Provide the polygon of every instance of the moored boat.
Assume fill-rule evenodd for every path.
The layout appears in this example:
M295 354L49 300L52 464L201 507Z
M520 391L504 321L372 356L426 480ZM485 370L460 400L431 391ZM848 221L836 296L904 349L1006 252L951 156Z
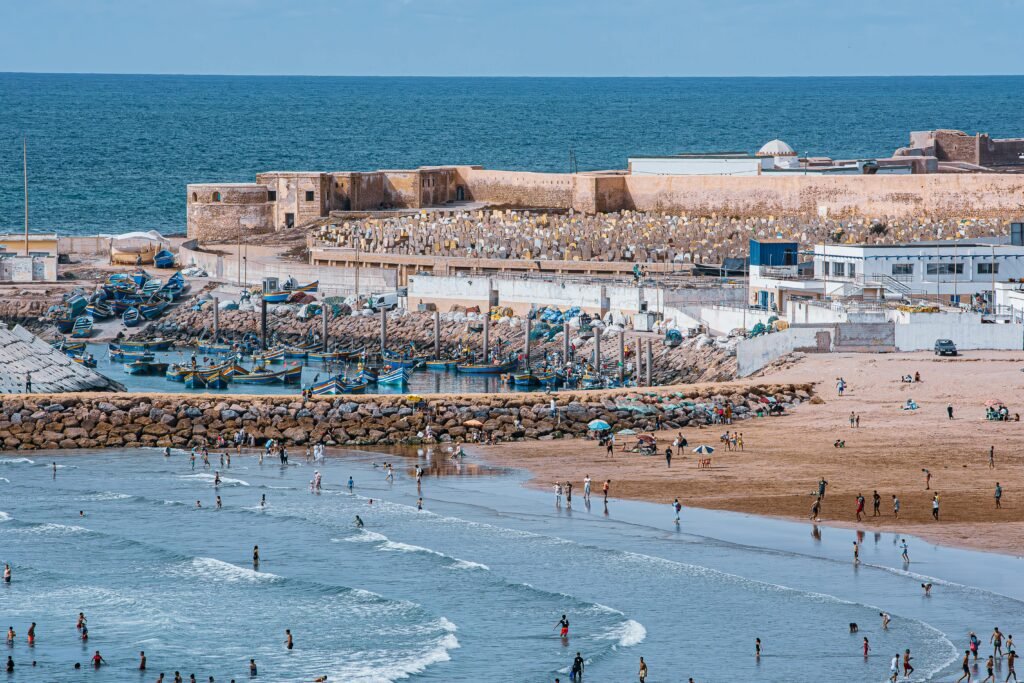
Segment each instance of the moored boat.
M125 363L124 368L127 373L133 375L161 375L166 373L169 363L159 362L151 360L136 360L131 362Z
M74 338L87 338L92 334L93 326L93 319L87 315L82 315L77 318L74 323L72 328L71 335Z
M394 367L396 368L382 369L378 374L376 380L377 384L402 385L407 384L409 377L409 369L402 367Z
M454 370L457 364L457 361L449 359L439 359L435 360L426 360L424 363L426 370L443 371Z
M128 307L122 314L122 321L125 326L130 328L138 326L141 320L140 314L138 309L134 307Z
M114 313L113 309L105 304L97 302L86 306L85 313L95 320L101 320L113 317Z
M497 364L492 363L488 364L474 364L470 363L466 364L461 363L456 365L457 371L461 373L474 374L500 374L511 371L515 366L515 362L507 362L509 363Z
M175 255L168 250L162 249L153 256L154 266L161 269L173 267L175 262Z

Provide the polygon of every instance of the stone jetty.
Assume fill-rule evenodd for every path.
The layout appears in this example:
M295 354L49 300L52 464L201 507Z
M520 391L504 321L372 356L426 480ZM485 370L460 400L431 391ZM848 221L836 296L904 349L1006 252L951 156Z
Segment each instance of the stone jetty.
M674 429L710 424L715 407L731 405L734 421L778 418L762 416L771 401L789 407L814 399L812 384L726 384L682 386L655 391L621 390L543 394L495 394L459 396L435 396L418 404L401 395L347 396L307 400L283 396L173 396L161 394L118 394L32 395L4 398L0 412L0 443L5 450L188 446L205 443L215 444L218 436L230 441L240 428L253 435L261 446L268 437L292 446L322 442L333 446L414 444L425 443L428 427L436 442L470 441L488 437L498 441L552 440L587 436L589 421L603 419L616 431L628 428L640 432L657 428ZM556 415L551 414L550 399L556 400Z

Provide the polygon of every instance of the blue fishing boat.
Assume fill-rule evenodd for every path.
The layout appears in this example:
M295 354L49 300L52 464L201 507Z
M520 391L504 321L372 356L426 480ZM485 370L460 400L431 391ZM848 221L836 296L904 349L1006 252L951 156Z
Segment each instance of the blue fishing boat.
M231 380L237 384L254 385L267 385L276 383L280 381L279 377L280 373L260 368L256 368L243 374L235 374Z
M285 360L285 348L276 348L276 349L265 351L265 352L253 355L253 361L257 363L279 363Z
M171 364L166 371L165 376L168 381L174 381L183 382L187 373L191 372L191 369L185 366L175 364Z
M147 304L140 304L138 308L139 313L145 320L152 320L157 318L166 310L169 305L168 301L158 301L158 302Z
M93 319L87 315L82 315L77 318L74 323L72 328L71 335L74 338L87 338L91 335L93 327Z
M118 346L125 351L132 350L165 351L169 350L174 341L170 339L157 338L152 340L125 340L120 342Z
M141 320L141 318L138 309L133 307L128 307L122 314L122 321L125 326L130 328L138 326Z
M443 371L454 370L457 364L457 361L449 359L440 359L438 360L428 360L424 362L425 367L427 370L438 371Z
M338 377L332 377L310 385L309 390L314 396L331 395L336 395L344 393L344 380Z
M343 393L348 394L359 394L364 393L368 385L364 382L355 381L345 382L343 389Z
M205 376L206 386L209 389L224 389L228 388L229 380L224 374L223 372L218 372L211 375Z
M299 347L286 347L284 350L284 359L299 360L297 359L306 360L308 352L307 349Z
M84 312L88 304L88 302L85 297L79 294L72 294L65 299L63 303L69 317L75 318Z
M377 369L363 367L359 370L356 376L357 380L364 383L376 383L378 375Z
M382 369L377 376L377 384L402 385L407 385L409 377L409 369L401 367L396 367L389 369Z
M165 374L168 367L168 363L160 362L156 362L152 360L136 360L129 363L125 363L124 368L127 373L133 375L160 375Z
M139 360L153 360L155 357L153 353L145 350L127 350L123 349L116 344L108 344L108 350L111 360L118 362L127 362Z
M141 269L138 269L131 274L129 276L136 288L142 288L152 278L148 273Z
M186 388L191 389L205 389L207 385L206 380L199 372L190 370L183 375L183 381Z
M175 259L175 255L168 250L163 249L154 254L154 267L162 269L174 267Z
M584 389L596 389L603 388L605 383L604 378L599 375L589 374L591 373L585 373L581 379L581 387Z
M383 356L383 361L391 366L412 369L423 366L425 362L423 358L412 356L399 356L386 353Z
M513 384L517 386L532 386L539 383L537 377L530 371L523 373L514 373L512 376Z
M76 318L59 317L53 320L55 326L58 331L63 334L67 334L71 332L76 322Z
M97 367L97 363L96 359L92 356L80 355L71 355L70 357L72 361L81 364L86 367L93 369Z
M69 355L80 353L86 348L86 342L73 342L69 341L63 336L51 341L51 346L58 350L62 351Z
M307 361L312 362L326 363L337 362L341 362L347 359L349 354L347 351L321 352L311 352L313 351L307 353Z
M280 372L280 379L285 384L298 384L301 382L302 366L297 364L296 366L290 367Z
M318 280L312 283L289 290L286 289L273 292L264 293L262 297L268 304L283 303L287 301L293 294L300 293L316 293L318 290Z
M515 362L508 362L500 364L475 364L471 363L463 364L461 363L456 365L457 372L471 374L500 374L510 372L515 366Z
M97 302L86 306L85 313L95 320L102 320L111 318L114 314L113 308L105 304Z
M232 352L232 348L230 344L211 343L208 342L204 343L199 343L196 350L200 353L211 355L220 355L229 354Z

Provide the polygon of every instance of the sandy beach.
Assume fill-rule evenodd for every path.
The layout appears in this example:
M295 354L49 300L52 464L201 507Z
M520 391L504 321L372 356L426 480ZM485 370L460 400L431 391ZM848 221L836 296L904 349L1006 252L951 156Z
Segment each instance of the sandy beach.
M611 496L668 503L678 496L683 505L807 520L820 477L830 482L820 515L821 523L875 530L900 530L943 544L1014 554L1024 553L1024 458L1019 451L1024 423L986 421L984 403L992 398L1006 402L1011 414L1022 411L1024 352L970 352L958 358L938 358L929 353L872 355L858 354L814 355L757 381L815 382L823 404L804 403L787 416L743 421L729 428L743 433L744 452L728 452L718 443L725 426L682 430L691 448L704 443L715 447L711 469L698 469L692 451L673 458L671 469L665 466L664 449L676 435L671 432L658 432L660 454L652 458L617 450L610 459L596 441L534 442L472 448L491 463L528 469L534 476L531 485L549 489L555 481L573 481L577 497L582 495L582 480L589 473L596 493L604 480L611 479ZM857 494L867 498L864 521L857 525L855 516ZM872 517L872 495L876 489L882 498L880 516ZM932 493L939 492L940 520L931 519ZM995 509L994 491L997 480L1003 488L1002 509ZM891 496L896 493L902 503L899 520L894 519ZM841 376L849 383L844 396L837 396L836 379ZM921 383L902 383L899 377L920 372ZM900 409L909 397L920 406L915 412ZM989 446L995 446L995 468L988 467ZM850 427L850 412L860 416L860 427ZM929 491L923 468L933 474ZM955 419L948 419L946 407L952 403ZM846 440L845 448L833 447L837 439Z

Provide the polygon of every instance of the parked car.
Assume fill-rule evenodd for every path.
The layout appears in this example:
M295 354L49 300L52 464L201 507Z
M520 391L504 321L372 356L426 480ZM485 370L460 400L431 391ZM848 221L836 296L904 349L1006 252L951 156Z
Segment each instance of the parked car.
M934 349L934 353L941 356L948 355L955 356L959 355L957 349L954 343L948 339L940 339L935 342Z

